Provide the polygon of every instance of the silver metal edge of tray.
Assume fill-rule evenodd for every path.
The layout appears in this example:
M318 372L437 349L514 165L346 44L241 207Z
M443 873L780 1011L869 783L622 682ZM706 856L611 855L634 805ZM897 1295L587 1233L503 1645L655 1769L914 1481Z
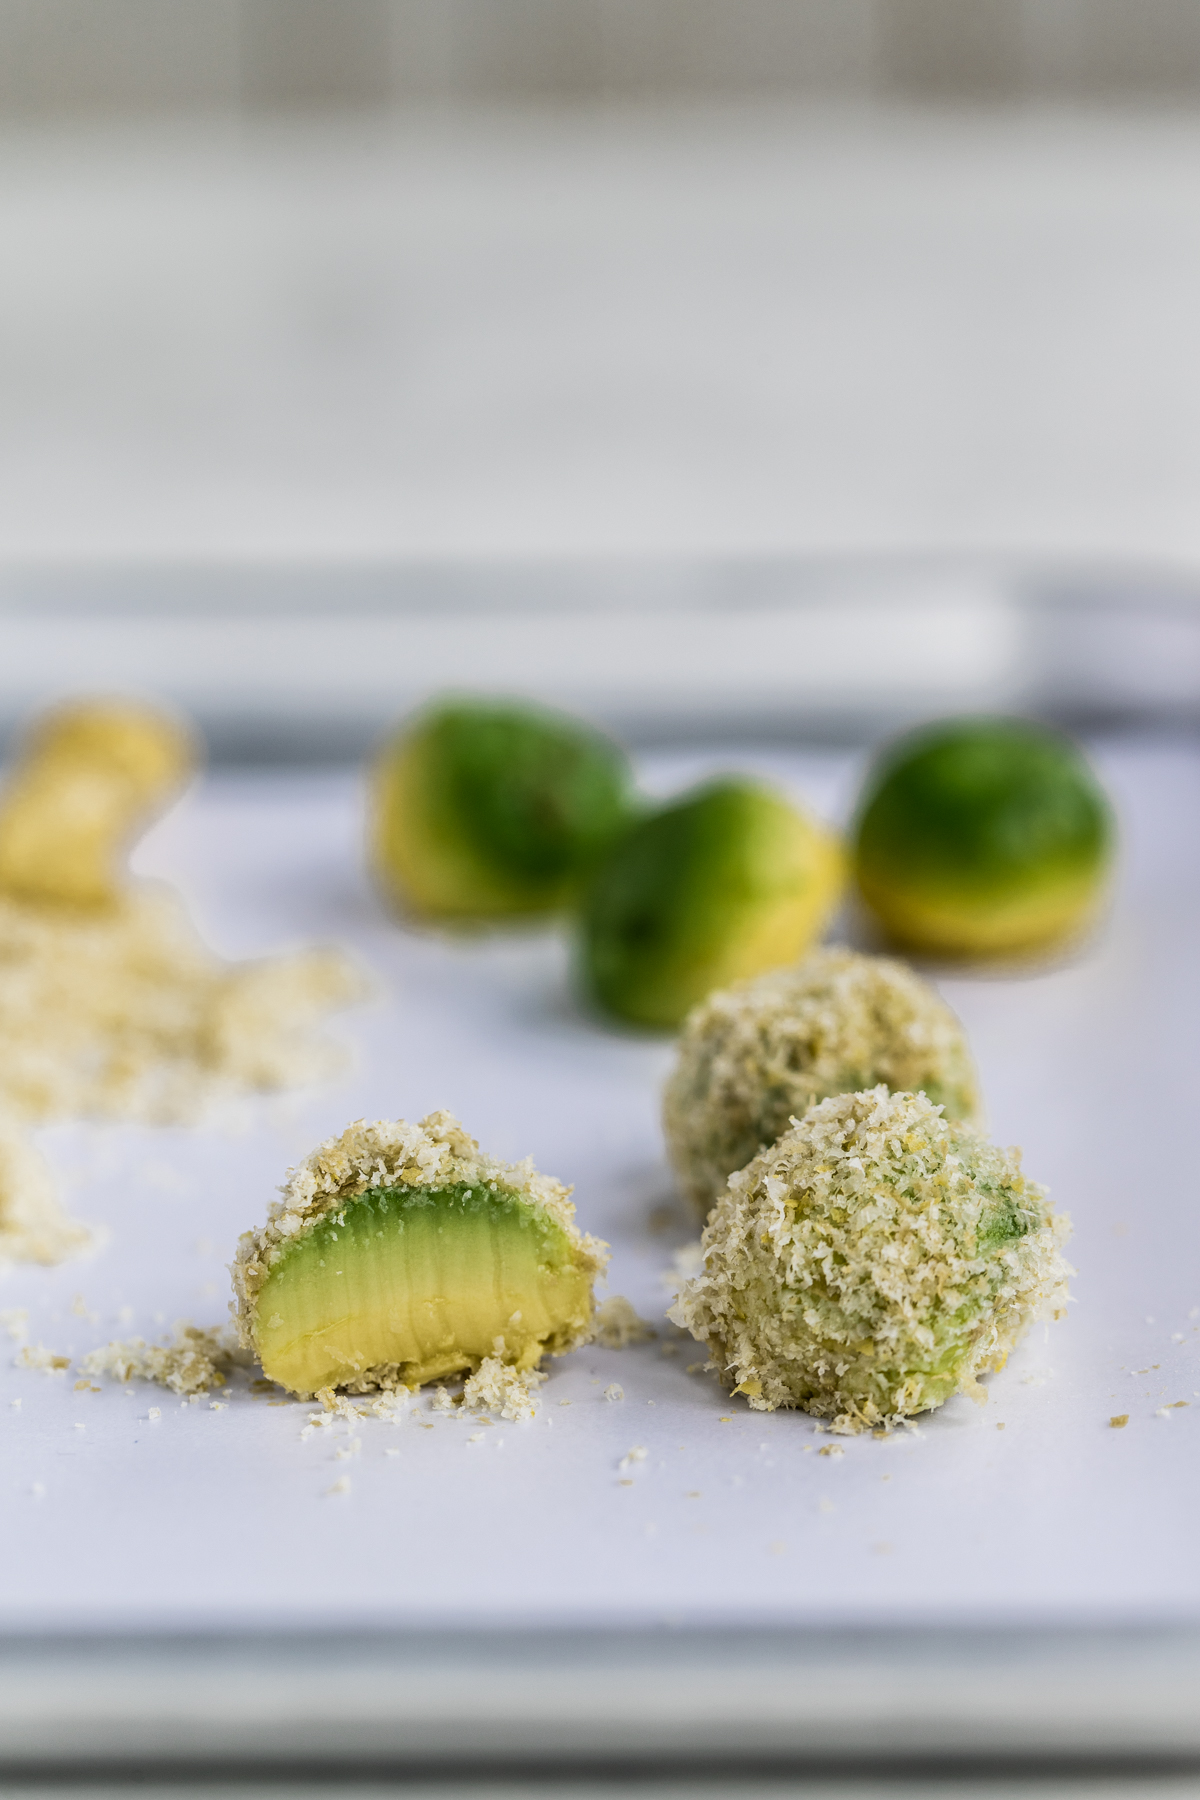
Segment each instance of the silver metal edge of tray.
M921 717L965 710L1023 710L1073 721L1194 723L1200 715L1200 578L1166 569L1036 565L998 558L911 556L890 558L504 562L392 566L0 569L0 740L49 699L81 690L139 691L170 701L197 719L217 761L317 761L360 756L384 730L431 693L450 688L522 694L581 712L637 741L868 737Z
M1162 1760L1193 1763L1200 1758L1200 1631L1185 1625L1096 1629L554 1630L273 1635L11 1636L0 1639L0 1773L147 1768L526 1768L832 1766L869 1763Z

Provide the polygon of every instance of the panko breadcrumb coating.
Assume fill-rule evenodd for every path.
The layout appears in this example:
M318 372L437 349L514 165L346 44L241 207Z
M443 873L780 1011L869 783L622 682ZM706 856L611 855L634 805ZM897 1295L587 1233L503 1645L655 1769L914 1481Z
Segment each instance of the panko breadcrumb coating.
M1021 1173L1018 1151L996 1148L971 1126L947 1120L924 1094L893 1093L882 1087L838 1096L816 1105L797 1126L732 1177L703 1235L704 1271L685 1286L668 1316L706 1345L720 1380L759 1411L794 1406L831 1421L832 1430L850 1433L891 1424L940 1405L956 1391L984 1399L978 1376L999 1369L1033 1318L1063 1313L1069 1269L1060 1252L1071 1225Z
M669 1154L681 1186L704 1214L717 1200L729 1175L773 1142L816 1101L884 1083L893 1090L923 1091L952 1118L975 1119L980 1108L975 1076L962 1025L933 989L901 962L839 948L817 950L799 962L711 994L686 1019L664 1101L664 1126Z

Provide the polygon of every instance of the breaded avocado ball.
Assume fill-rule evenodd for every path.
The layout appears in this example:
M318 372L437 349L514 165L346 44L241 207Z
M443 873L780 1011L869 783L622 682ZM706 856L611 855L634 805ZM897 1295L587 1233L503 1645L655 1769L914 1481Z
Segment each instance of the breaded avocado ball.
M1013 717L945 722L911 733L884 753L867 779L854 832L854 867L860 894L893 942L928 954L973 958L1029 954L1068 941L1084 932L1103 901L1113 862L1116 829L1109 801L1081 751L1066 737L1041 725Z
M794 1128L732 1177L703 1234L704 1271L686 1284L668 1315L706 1345L721 1382L759 1411L793 1406L830 1421L837 1432L887 1426L940 1405L957 1391L984 1400L978 1377L1000 1367L1034 1318L1064 1312L1068 1269L1061 1252L1070 1224L1021 1173L1019 1152L997 1148L964 1122L949 1122L926 1096L880 1087L823 1100Z
M682 1188L705 1215L723 1191L727 1178L780 1136L818 1100L884 1083L893 1090L921 1090L951 1118L974 1120L980 1105L971 1055L960 1022L929 984L900 962L832 947L816 950L797 963L711 993L686 1019L664 1098L664 1126L669 1155Z
M593 1283L607 1265L606 1246L577 1229L568 1189L535 1171L531 1161L511 1166L486 1155L450 1114L439 1111L414 1125L404 1121L356 1122L313 1152L292 1174L262 1229L242 1236L233 1270L240 1341L257 1355L267 1376L298 1395L420 1384L460 1373L474 1373L491 1358L520 1373L589 1339L593 1317Z
M425 919L468 923L550 913L569 905L597 861L636 809L630 760L619 745L581 721L521 702L463 699L437 703L385 745L372 772L369 795L368 851L372 869L384 894L399 910Z
M581 972L588 995L606 1012L640 1026L670 1030L709 991L796 957L819 938L839 900L843 882L843 857L837 838L772 789L748 778L726 777L704 785L639 821L618 841L587 890L583 906Z

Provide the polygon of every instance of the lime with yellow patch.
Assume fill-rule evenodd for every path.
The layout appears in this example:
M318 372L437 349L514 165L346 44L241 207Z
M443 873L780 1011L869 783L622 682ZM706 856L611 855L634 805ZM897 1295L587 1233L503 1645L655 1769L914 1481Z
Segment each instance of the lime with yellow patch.
M1040 725L1015 718L949 721L911 734L885 753L867 780L854 833L854 870L862 898L893 942L920 952L959 958L1019 957L1054 947L1083 935L1102 906L1112 872L1116 834L1111 805L1082 753L1067 737Z
M399 910L429 920L470 923L552 913L567 906L636 805L628 756L617 744L581 721L521 702L466 700L439 703L385 746L375 765L370 786L369 847L371 864L382 891Z
M841 896L844 862L838 838L771 789L747 778L722 778L695 790L634 824L618 843L593 880L583 905L581 967L588 994L609 1014L641 1026L671 1030L709 991L797 958L820 937Z

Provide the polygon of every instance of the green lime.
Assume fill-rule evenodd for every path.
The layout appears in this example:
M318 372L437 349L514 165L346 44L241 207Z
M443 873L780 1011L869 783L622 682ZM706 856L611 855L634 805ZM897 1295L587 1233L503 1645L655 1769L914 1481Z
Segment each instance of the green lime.
M372 773L368 850L381 889L401 910L429 919L473 921L550 913L569 905L603 852L635 812L634 781L628 757L620 746L581 721L527 704L469 699L438 704L385 745Z
M650 1028L671 1029L712 989L795 959L819 937L839 898L843 883L843 857L838 839L775 792L749 779L725 778L699 788L633 824L599 869L583 901L582 978L593 1000L614 1016Z
M1108 799L1079 748L1069 738L1044 726L1012 717L941 722L903 737L882 755L867 779L855 828L854 869L863 899L894 941L916 950L959 957L1003 956L1036 951L1077 937L1093 919L1106 891L1115 848L1115 823Z

